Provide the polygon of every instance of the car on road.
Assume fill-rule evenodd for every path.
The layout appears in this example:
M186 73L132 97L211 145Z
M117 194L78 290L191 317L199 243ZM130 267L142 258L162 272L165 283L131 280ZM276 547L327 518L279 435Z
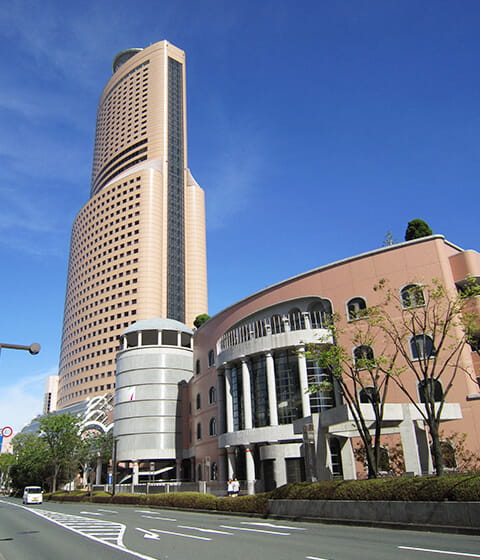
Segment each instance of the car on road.
M43 502L43 498L42 491L41 487L37 486L28 486L24 488L23 499L23 504L39 504Z

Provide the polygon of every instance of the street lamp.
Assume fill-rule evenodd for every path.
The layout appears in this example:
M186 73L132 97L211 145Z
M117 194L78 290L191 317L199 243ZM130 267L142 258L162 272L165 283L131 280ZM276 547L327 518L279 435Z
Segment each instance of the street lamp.
M3 348L22 350L27 350L30 354L35 355L39 353L41 348L39 343L33 343L29 346L4 343L0 343L0 350Z

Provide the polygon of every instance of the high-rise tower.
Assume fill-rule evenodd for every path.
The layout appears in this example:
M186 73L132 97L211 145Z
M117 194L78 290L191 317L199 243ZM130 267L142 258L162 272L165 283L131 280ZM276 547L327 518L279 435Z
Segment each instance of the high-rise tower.
M113 73L99 100L90 199L77 215L72 230L59 374L58 407L63 408L88 397L114 390L115 356L119 336L123 329L136 321L157 317L171 318L192 326L195 316L207 310L206 252L204 194L187 167L185 53L165 40L143 49L130 49L117 55L113 62Z

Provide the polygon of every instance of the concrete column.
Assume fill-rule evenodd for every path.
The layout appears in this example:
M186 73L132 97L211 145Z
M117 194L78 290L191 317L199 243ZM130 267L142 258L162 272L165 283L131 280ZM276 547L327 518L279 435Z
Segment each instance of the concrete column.
M355 460L351 438L346 438L341 446L341 456L344 480L356 480L357 476Z
M310 399L310 395L308 391L308 383L307 368L305 352L305 346L301 346L297 348L297 354L299 377L300 387L302 402L303 413L303 417L307 417L311 415Z
M418 476L422 475L422 469L418 449L416 433L415 421L411 419L410 408L409 404L403 404L402 407L403 415L403 419L399 426L402 444L406 472L411 472Z
M142 346L143 342L142 333L142 331L138 331L137 334L137 344L139 347Z
M248 495L253 495L255 492L255 466L254 462L253 451L250 447L245 447L246 465L247 490Z
M235 453L234 448L230 447L228 448L227 449L227 461L228 475L228 479L234 478L235 474Z
M100 455L97 456L96 473L96 478L95 483L96 485L100 485L101 483L102 463L102 459Z
M217 396L218 418L218 435L225 433L226 429L225 408L225 375L219 372L217 379Z
M231 367L225 366L225 401L226 423L226 432L228 433L233 432L233 408L232 385L232 378Z
M267 387L268 395L270 426L278 426L278 417L277 398L276 393L275 372L273 356L270 352L265 353L266 363Z
M134 461L133 463L132 478L132 484L134 485L138 485L139 481L139 466L137 461Z
M243 429L248 430L253 428L252 410L251 387L250 370L248 362L246 358L241 359L242 367L242 382L243 392L244 414L244 421L245 425Z

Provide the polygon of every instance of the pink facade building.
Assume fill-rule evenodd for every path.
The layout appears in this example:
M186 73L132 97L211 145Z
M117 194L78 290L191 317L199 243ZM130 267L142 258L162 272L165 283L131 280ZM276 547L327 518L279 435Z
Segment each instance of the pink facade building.
M358 327L358 309L379 304L383 296L372 288L382 279L388 279L390 288L401 296L403 288L413 285L423 286L436 278L453 294L468 277L480 278L480 254L474 251L463 251L439 235L424 238L390 246L339 261L295 276L254 294L218 313L197 330L194 337L194 374L188 386L190 407L184 431L185 467L190 477L196 480L226 479L236 476L244 481L245 489L251 492L265 490L290 481L324 479L339 477L350 479L365 476L364 468L354 456L354 443L359 439L351 416L336 391L309 394L309 383L321 381L324 374L305 354L305 344L329 341L327 315L338 312L345 318L346 328L339 343L355 352L351 339L351 330ZM453 434L465 433L467 449L480 452L480 415L479 356L468 344L461 357L461 369L447 398L442 417L442 433L446 440ZM423 420L401 392L392 383L385 410L385 425L391 441L401 442L406 471L421 474L432 472L433 468L428 449L428 437ZM408 381L412 393L421 401L421 391L413 374ZM480 311L479 300L470 302L476 311Z

